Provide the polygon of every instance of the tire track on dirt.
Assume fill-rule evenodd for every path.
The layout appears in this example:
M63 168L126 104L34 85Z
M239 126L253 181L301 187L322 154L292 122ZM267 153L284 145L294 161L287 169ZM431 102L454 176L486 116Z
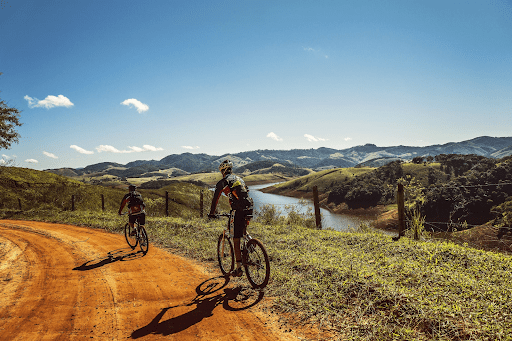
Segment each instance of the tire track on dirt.
M0 225L0 298L0 340L81 340L85 339L108 340L134 339L153 340L298 340L290 334L282 333L259 313L254 310L265 294L246 287L235 285L222 277L212 277L198 264L153 247L147 255L130 250L122 236L98 230L66 225L35 222L1 220Z

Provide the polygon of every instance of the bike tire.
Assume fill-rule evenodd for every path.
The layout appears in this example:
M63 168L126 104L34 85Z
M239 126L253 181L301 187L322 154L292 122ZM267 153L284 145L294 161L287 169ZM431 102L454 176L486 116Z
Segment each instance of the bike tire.
M145 254L148 252L149 248L149 242L146 230L143 226L139 226L139 244L141 251Z
M258 289L262 289L268 284L270 276L270 264L268 255L264 246L258 239L252 239L247 243L244 255L244 266L247 278L253 288Z
M137 246L138 240L136 236L130 236L131 233L134 229L130 227L129 223L126 223L124 230L125 238L128 244L132 249L133 250Z
M221 234L219 237L217 249L217 253L219 265L221 271L224 276L228 275L233 271L235 259L234 254L234 250L233 245L230 239L225 236L225 234Z

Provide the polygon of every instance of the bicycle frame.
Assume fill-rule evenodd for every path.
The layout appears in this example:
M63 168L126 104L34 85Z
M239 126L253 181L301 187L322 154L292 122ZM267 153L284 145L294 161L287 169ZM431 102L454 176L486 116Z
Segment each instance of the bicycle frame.
M264 246L259 240L255 239L245 230L240 242L240 250L242 258L242 263L244 267L247 278L254 288L262 289L266 286L269 280L270 272L270 265L268 256ZM227 213L216 215L216 217L228 217L228 222L219 238L217 249L217 256L221 270L224 275L228 275L233 269L235 258L232 239L234 239L232 234L234 222L233 210L228 215Z
M229 218L227 224L227 225L224 229L224 233L227 238L233 239L234 237L234 213L233 215L234 210L233 210L228 213L220 214L217 216L221 217L221 216ZM244 245L252 239L252 238L246 229L241 239L244 239Z

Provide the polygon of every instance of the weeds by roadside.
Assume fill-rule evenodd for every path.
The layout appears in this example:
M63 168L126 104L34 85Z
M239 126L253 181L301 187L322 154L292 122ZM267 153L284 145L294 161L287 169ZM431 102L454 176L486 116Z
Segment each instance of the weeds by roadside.
M338 340L512 340L512 256L463 247L449 242L417 241L405 237L394 243L389 236L364 227L350 232L310 229L294 220L276 219L270 224L264 224L261 216L250 223L249 232L264 243L271 259L271 280L266 290L266 296L274 297L272 310L296 315L303 324L310 323L332 331ZM148 217L147 227L151 242L214 266L216 261L216 242L225 222L220 220ZM111 213L58 211L1 212L3 218L40 220L101 228L120 234L127 219Z

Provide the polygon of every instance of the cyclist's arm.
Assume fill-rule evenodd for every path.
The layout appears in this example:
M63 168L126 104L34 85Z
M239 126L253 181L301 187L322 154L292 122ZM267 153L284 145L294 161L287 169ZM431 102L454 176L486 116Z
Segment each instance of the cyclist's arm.
M209 216L215 215L215 211L219 200L222 193L226 191L227 182L223 179L217 183L215 191L212 200L210 212Z
M128 195L125 195L122 200L121 203L119 210L119 212L117 213L121 214L121 213L129 199L128 200Z

